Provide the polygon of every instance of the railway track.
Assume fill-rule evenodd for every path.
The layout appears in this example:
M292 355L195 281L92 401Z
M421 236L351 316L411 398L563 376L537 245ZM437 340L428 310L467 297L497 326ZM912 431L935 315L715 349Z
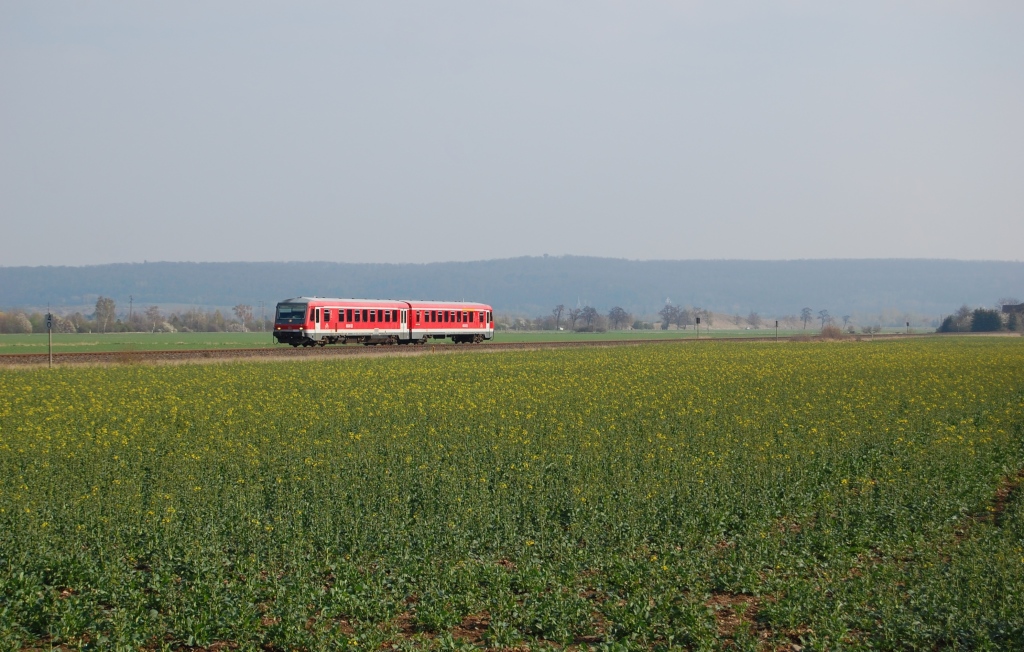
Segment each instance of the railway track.
M347 346L304 348L256 348L234 349L168 350L129 350L106 352L59 352L53 354L53 363L57 365L80 364L136 364L244 360L326 359L349 356L397 356L431 354L498 351L654 345L690 345L727 342L775 342L775 336L768 337L644 339L553 342L491 342L477 345L467 344L449 344L398 346ZM0 366L48 365L48 353L25 353L21 354L0 354ZM935 336L930 334L895 334L875 335L876 339L900 339ZM796 338L783 336L778 338L781 343Z

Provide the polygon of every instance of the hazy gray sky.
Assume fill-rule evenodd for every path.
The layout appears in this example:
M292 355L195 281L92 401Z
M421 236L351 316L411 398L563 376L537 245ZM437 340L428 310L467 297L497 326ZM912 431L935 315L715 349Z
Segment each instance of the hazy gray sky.
M535 2L188 3L30 2L0 1L0 266L150 261L321 260L356 262L425 262L552 253L639 258L720 258L921 257L1023 260L1024 242L1024 2L967 1Z

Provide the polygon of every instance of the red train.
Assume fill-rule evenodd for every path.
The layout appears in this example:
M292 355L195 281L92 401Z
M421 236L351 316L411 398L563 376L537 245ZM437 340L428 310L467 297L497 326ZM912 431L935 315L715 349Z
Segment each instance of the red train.
M278 342L299 346L323 346L327 344L361 343L366 344L424 344L430 339L450 338L456 343L478 343L492 338L494 331L493 312L491 306L482 303L322 298L299 297L277 303L274 337Z

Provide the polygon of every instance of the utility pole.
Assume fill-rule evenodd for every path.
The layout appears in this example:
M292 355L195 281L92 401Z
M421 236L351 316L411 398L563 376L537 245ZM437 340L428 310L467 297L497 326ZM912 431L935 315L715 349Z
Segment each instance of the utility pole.
M128 319L129 323L129 328L131 323L133 315L133 297L134 296L130 295L130 300L129 315Z
M264 300L260 300L259 302L261 310L261 333L264 329L265 321Z
M778 340L778 331L779 321L775 319L775 341L777 344Z

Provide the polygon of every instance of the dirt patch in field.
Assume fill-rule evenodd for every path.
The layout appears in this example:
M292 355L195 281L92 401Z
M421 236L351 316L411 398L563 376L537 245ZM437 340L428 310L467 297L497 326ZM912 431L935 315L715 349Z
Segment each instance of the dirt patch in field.
M719 635L728 639L734 637L741 627L746 627L752 632L763 630L755 618L760 609L760 599L755 596L743 594L723 593L716 593L704 604L712 609Z
M490 622L490 615L487 611L482 613L468 615L455 627L451 631L453 638L475 645L479 645L482 641L484 632L488 629Z
M1001 482L994 495L991 507L991 512L993 521L997 526L1002 527L1005 517L1006 510L1010 503L1019 497L1020 493L1024 487L1024 469L1020 469L1015 475L1008 476Z
M1000 482L984 510L968 516L954 532L954 543L959 543L965 539L974 525L981 523L991 523L998 527L1002 527L1008 506L1019 497L1020 493L1024 488L1024 469L1020 469L1015 473L1004 477Z

